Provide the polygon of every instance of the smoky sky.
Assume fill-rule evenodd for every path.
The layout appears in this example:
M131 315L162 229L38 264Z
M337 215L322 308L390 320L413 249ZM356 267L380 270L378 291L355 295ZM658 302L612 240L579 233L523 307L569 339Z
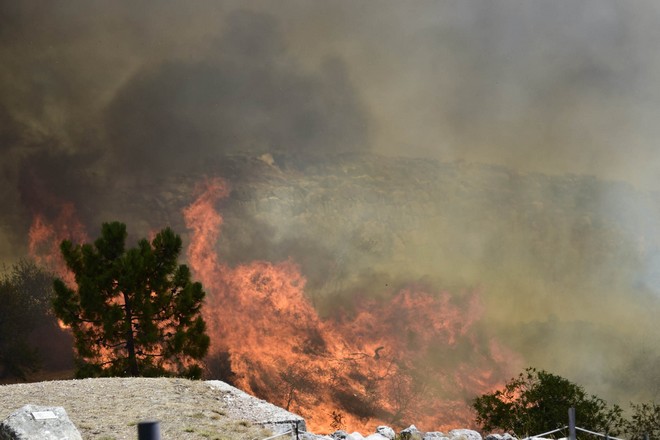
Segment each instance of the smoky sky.
M623 3L611 0L579 2L464 1L399 3L385 2L319 4L291 0L284 2L198 2L194 5L115 2L72 2L65 5L2 2L0 41L3 61L0 110L2 150L27 150L34 142L62 152L98 149L124 167L142 163L150 154L156 168L173 162L189 166L206 155L235 151L371 151L384 154L501 164L524 171L588 174L627 181L646 189L657 189L657 126L660 62L654 49L660 41L657 9L653 2ZM133 153L134 160L127 160L127 150Z
M310 155L329 152L366 151L368 147L366 118L357 93L349 79L344 61L336 57L325 60L316 73L304 73L288 53L277 20L266 14L238 10L227 17L227 27L208 50L207 57L197 62L167 62L145 72L139 72L122 87L108 107L107 116L108 140L116 154L133 171L153 167L159 172L165 172L170 168L197 167L211 156L238 152L260 154L293 153Z
M13 229L26 230L28 214L37 210L51 210L59 201L87 199L88 212L104 202L96 191L123 179L146 181L158 176L175 173L200 173L200 167L225 154L248 153L253 155L287 153L310 157L321 154L365 151L369 150L368 113L340 54L326 54L315 67L304 66L290 50L282 23L270 12L203 4L190 10L171 4L155 11L150 4L136 5L103 3L60 6L26 3L18 5L2 2L3 33L0 37L3 59L0 111L2 150L4 161L6 200L21 201L11 213L5 213L3 234L11 242ZM198 19L205 23L197 28Z
M658 113L658 60L654 50L659 41L657 7L650 2L638 2L634 5L611 1L590 1L582 2L457 1L453 2L420 2L379 7L347 8L341 13L328 6L325 11L334 19L324 29L341 40L332 42L336 47L345 48L374 120L374 149L396 155L430 156L444 160L463 160L503 164L520 170L556 173L573 172L629 181L647 188L657 188L655 172L658 162L656 143L658 132L654 121Z
M625 379L636 362L652 377L658 366L657 331L650 320L660 292L659 175L660 57L660 10L654 1L623 2L616 0L554 1L493 0L318 2L298 0L238 2L75 1L61 2L0 0L0 260L15 261L26 253L26 234L34 213L55 216L60 203L72 202L91 233L103 220L132 220L144 233L167 222L182 223L179 209L187 183L168 187L169 200L158 192L161 180L181 176L190 181L214 173L243 182L223 204L228 234L222 237L223 257L232 264L255 258L273 259L297 258L312 289L334 294L333 300L423 279L436 288L483 288L491 328L546 368L586 381L597 390L644 389L643 380ZM607 349L613 334L618 334L609 368L588 360ZM259 164L237 167L228 158L244 155ZM579 333L574 351L563 343Z

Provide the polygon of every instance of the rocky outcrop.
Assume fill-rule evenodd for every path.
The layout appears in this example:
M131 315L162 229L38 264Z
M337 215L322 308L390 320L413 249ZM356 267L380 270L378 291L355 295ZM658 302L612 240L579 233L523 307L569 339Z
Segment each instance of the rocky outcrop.
M424 435L423 440L449 440L449 436L448 438L444 433L437 431L433 431L435 432L428 432Z
M225 403L231 415L264 427L276 433L285 432L291 430L301 432L306 431L306 427L305 420L301 417L286 410L250 395L222 381L216 380L211 380L206 383L213 388L221 391L221 396L219 399Z
M515 440L515 438L506 432L505 434L491 434L487 436L486 436L484 440Z
M74 425L69 419L65 410L61 407L51 407L31 405L26 405L21 408L12 414L0 424L0 440L82 440L80 433Z
M329 435L318 435L310 433L302 433L299 438L302 440L482 440L482 436L477 431L466 429L456 429L451 431L447 434L439 431L422 432L414 425L412 425L402 430L397 434L391 427L385 426L381 426L377 427L376 432L365 436L360 433L356 432L350 434L343 430L339 430ZM492 440L516 440L508 434L500 435L490 435L485 439Z
M477 432L473 430L465 429L455 429L450 431L448 437L452 440L482 440L482 436Z
M396 435L394 431L391 427L385 426L378 426L376 429L376 433L381 435L389 440L394 440Z
M411 425L411 426L405 429L400 432L399 437L402 440L422 440L422 433L417 429L415 425Z

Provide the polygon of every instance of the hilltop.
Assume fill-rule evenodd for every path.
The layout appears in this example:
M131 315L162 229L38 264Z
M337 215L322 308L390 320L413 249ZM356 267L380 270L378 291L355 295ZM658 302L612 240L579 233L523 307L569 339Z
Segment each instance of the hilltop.
M301 418L260 400L246 395L239 390L218 381L192 381L184 379L152 378L101 378L76 380L43 382L0 386L0 421L27 403L44 406L62 406L84 439L112 440L135 439L137 435L137 423L144 420L160 420L162 437L183 440L206 439L225 439L250 440L271 435L274 424L293 420L304 423Z

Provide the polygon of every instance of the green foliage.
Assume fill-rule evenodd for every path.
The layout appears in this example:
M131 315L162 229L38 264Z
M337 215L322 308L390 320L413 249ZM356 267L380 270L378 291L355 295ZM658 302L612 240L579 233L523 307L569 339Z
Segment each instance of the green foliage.
M603 400L595 396L586 394L583 388L559 376L528 367L523 373L508 382L503 389L480 396L471 403L477 415L476 422L487 432L498 430L506 431L520 438L536 435L568 425L568 409L572 407L576 409L576 422L579 427L595 431L617 435L623 423L621 408L615 405L611 407Z
M49 326L57 328L57 321L50 311L50 303L52 296L52 285L53 275L45 271L29 260L21 260L0 276L0 378L16 377L26 380L26 373L38 371L42 364L39 349L32 339L36 330L41 327Z
M205 294L200 283L192 281L188 267L177 262L182 246L181 238L168 228L159 232L151 242L145 239L140 240L135 248L125 249L126 227L121 222L103 224L101 237L92 244L75 245L68 241L61 242L61 250L67 266L75 274L76 290L57 278L54 283L56 295L54 302L55 313L74 333L77 355L77 373L79 377L114 376L150 376L173 375L195 378L201 377L202 370L198 363L207 353L210 339L206 334L206 326L200 312Z
M660 405L651 402L640 404L631 404L632 414L630 420L626 421L624 426L624 430L630 440L644 440L647 433L650 440L656 440L660 439Z

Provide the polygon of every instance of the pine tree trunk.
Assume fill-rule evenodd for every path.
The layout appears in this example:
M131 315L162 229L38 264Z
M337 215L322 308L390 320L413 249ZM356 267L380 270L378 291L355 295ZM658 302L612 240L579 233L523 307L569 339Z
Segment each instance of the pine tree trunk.
M124 293L125 313L127 325L126 338L126 349L128 353L128 360L129 366L128 370L131 376L139 376L139 371L135 349L135 345L132 321L132 312L130 299L126 293Z

